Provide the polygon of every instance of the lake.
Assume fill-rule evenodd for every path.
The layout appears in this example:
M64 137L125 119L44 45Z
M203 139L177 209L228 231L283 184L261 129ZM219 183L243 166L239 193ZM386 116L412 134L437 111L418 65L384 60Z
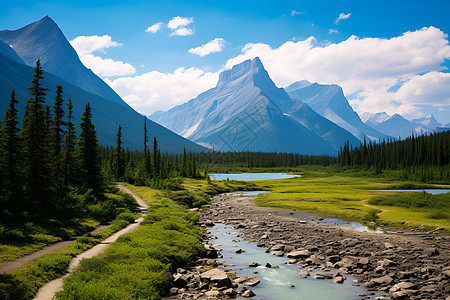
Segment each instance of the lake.
M227 178L230 180L249 181L262 180L285 179L299 177L301 177L301 175L295 175L283 173L239 173L233 174L221 173L219 174L209 174L212 181L213 180L226 180Z

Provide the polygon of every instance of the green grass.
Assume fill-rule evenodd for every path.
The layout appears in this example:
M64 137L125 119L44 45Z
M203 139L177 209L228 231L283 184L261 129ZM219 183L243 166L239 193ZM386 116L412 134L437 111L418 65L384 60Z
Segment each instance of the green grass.
M102 223L107 221L114 220L118 214L128 211L133 210L136 204L130 195L120 192L117 188L110 186L105 194L105 200L101 203L87 206L84 212L74 212L66 211L62 212L48 211L38 214L31 215L27 213L23 213L19 215L9 215L7 222L0 224L0 262L10 261L33 253L47 246L93 230ZM81 215L85 216L83 218L77 217Z
M47 282L59 277L65 274L70 261L76 255L89 249L114 233L125 227L135 219L135 215L128 210L130 202L135 206L134 200L129 195L117 192L107 196L109 200L107 205L112 205L108 210L117 213L116 219L111 225L98 232L91 234L87 234L79 238L72 244L59 250L44 255L10 273L4 274L0 274L0 299L30 299L34 297L39 288ZM10 247L20 248L20 246L14 245ZM30 244L29 247L33 247L36 244Z
M165 272L169 270L173 272L179 267L184 267L198 258L204 250L202 244L203 232L196 224L200 215L190 211L169 198L162 196L162 192L146 187L135 187L128 184L126 186L144 200L151 207L140 227L131 233L122 236L99 256L88 260L83 260L79 268L64 281L64 291L57 294L57 299L157 299L166 294L170 284Z
M437 214L435 207L423 207L419 209L412 207L387 205L386 202L373 203L371 199L385 199L388 194L403 195L398 197L403 198L408 203L417 201L411 199L409 195L417 196L421 193L408 193L406 197L403 192L381 192L373 190L411 187L417 188L418 184L414 182L395 181L390 178L376 178L372 177L346 174L325 172L317 170L305 172L305 177L279 180L254 181L262 189L274 191L267 194L260 194L256 199L259 206L274 207L313 212L320 215L337 217L342 219L356 221L366 221L369 214L374 214L369 210L376 209L383 211L379 216L378 222L386 225L407 227L428 230L438 229L442 232L450 232L450 222L449 218L443 218L443 214ZM444 194L437 197L427 196L421 203L426 202L431 198L440 199L438 203L449 203L450 194ZM437 188L446 186L427 184L427 188L433 187ZM368 203L372 207L364 206L363 203ZM444 208L448 210L448 205Z

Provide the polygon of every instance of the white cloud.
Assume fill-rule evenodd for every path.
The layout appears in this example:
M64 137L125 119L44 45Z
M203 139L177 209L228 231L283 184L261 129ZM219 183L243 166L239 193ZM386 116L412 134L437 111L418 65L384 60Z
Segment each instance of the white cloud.
M102 51L106 48L113 47L119 47L124 45L112 40L110 36L106 35L100 36L94 35L92 36L79 36L72 40L70 43L74 49L75 49L79 56L81 56L97 51Z
M337 33L339 32L335 29L329 29L328 35L329 34Z
M225 46L225 40L221 38L215 38L215 39L201 46L189 49L188 52L203 57L212 53L221 52Z
M189 28L181 27L172 32L170 36L187 36L192 35L194 34L194 30Z
M193 18L189 18L185 17L176 16L169 21L167 25L169 29L176 29L180 27L185 27L190 24L193 23Z
M448 79L447 73L438 72L443 70L442 64L444 60L450 58L450 47L446 34L434 27L426 27L420 30L405 33L400 36L388 39L374 38L360 38L353 36L342 42L319 45L313 37L298 42L288 41L276 49L264 43L248 44L242 49L242 54L229 60L226 64L226 69L247 59L259 56L271 77L278 86L285 86L297 80L306 79L313 82L338 84L343 87L345 94L351 96L351 103L356 110L362 112L366 111L375 112L385 110L389 113L395 112L411 114L418 110L417 105L426 99L432 98L433 105L448 105L448 87L444 87ZM427 86L432 87L436 92L428 91L424 92ZM397 86L404 86L395 92L390 91Z
M164 24L165 23L159 22L157 23L156 23L146 29L145 32L149 32L154 34L155 33L161 29Z
M125 101L138 111L147 115L152 113L157 110L166 110L171 108L176 105L183 103L195 97L199 94L215 86L217 82L219 73L214 73L208 72L195 68L177 68L173 73L163 73L156 71L152 71L139 76L131 77L124 77L106 81Z
M135 73L135 69L131 64L113 60L108 58L104 59L91 53L98 51L104 53L105 53L105 49L112 47L120 47L122 44L112 40L110 36L106 35L100 36L94 35L92 36L79 36L74 39L70 43L79 56L83 64L88 68L92 69L93 72L102 77L131 75Z
M340 20L344 20L348 19L351 15L351 13L346 14L342 13L340 13L338 17L335 21L335 24L338 24Z
M131 64L120 61L116 61L108 58L103 58L96 56L92 54L86 54L81 57L81 60L85 66L93 70L94 73L101 77L122 76L131 75L135 73L135 68Z

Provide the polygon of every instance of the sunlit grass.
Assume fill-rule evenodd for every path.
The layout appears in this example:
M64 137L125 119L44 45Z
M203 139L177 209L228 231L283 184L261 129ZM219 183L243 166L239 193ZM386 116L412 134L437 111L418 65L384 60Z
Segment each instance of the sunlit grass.
M374 190L397 188L407 185L413 187L418 185L413 182L394 181L387 178L353 177L346 175L310 175L309 176L298 178L275 180L255 181L254 183L262 189L268 189L274 192L266 194L260 194L256 199L259 206L274 207L314 212L321 215L332 216L348 220L363 221L364 217L371 208L362 204L376 197L384 197L388 192L380 192ZM387 211L380 214L380 223L431 230L440 227L443 232L450 230L450 220L437 214L434 208L411 208L370 204L373 207ZM450 201L450 193L440 196ZM441 185L427 185L427 187L445 187Z

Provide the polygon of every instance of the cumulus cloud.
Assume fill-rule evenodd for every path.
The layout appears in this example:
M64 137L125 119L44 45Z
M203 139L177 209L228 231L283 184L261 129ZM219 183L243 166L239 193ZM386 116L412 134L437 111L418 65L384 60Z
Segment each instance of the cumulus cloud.
M159 22L157 23L156 23L146 29L145 32L149 32L154 34L155 33L161 29L164 24L165 23Z
M339 22L339 21L348 19L351 15L351 13L346 14L342 13L340 13L338 17L335 21L335 24L338 24Z
M70 43L74 49L75 49L79 56L82 56L91 53L95 51L104 51L104 49L112 47L119 47L124 45L112 40L111 37L107 35L100 36L96 35L92 36L79 36L72 40Z
M193 23L193 18L189 18L185 17L176 16L169 21L167 25L169 29L176 29L180 27L185 27L192 23Z
M418 101L433 98L433 105L448 105L448 85L444 87L449 74L440 72L444 69L441 64L450 57L450 47L446 34L434 27L427 27L411 32L406 32L399 36L388 39L376 38L360 38L353 36L339 43L319 44L314 37L296 42L288 41L277 48L273 48L269 45L261 43L245 45L240 56L230 59L226 64L226 68L256 56L260 57L271 77L278 86L285 86L297 80L306 79L312 82L316 81L320 83L334 83L342 86L346 95L350 95L351 103L356 110L362 112L366 111L375 112L382 110L389 112L402 112L406 114L410 114L417 110ZM427 86L433 88L433 96L430 91L424 92ZM401 87L395 92L391 91L397 86ZM414 85L420 88L414 89Z
M91 53L100 52L105 53L105 49L112 47L120 47L122 44L112 40L110 36L106 35L100 36L95 35L91 36L79 36L69 42L76 51L84 65L98 75L102 77L119 76L131 75L135 73L134 67L128 63L125 63L121 61L117 61L107 58L102 58Z
M188 52L203 57L212 53L214 53L221 52L225 46L225 40L221 38L215 38L215 39L201 46L189 49Z
M187 36L192 35L194 34L194 30L189 28L181 27L172 32L170 36Z
M173 73L164 73L156 71L152 71L135 77L124 77L106 81L125 101L138 111L147 115L152 113L157 110L166 110L195 97L199 94L215 86L217 82L219 73L208 72L195 68L177 68Z

